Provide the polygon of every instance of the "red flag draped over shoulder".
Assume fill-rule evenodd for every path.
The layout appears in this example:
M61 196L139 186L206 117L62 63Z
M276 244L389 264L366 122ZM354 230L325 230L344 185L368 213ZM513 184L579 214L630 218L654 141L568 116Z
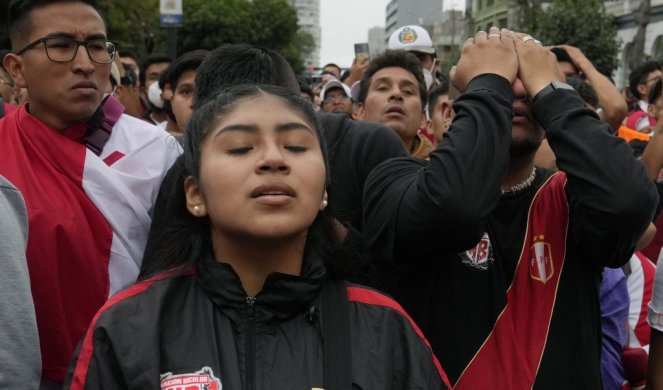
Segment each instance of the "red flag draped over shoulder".
M73 348L86 329L91 318L107 298L109 290L108 263L112 240L112 231L108 223L83 190L82 183L86 150L84 146L74 140L83 136L86 130L84 124L70 129L64 135L55 132L28 114L23 106L15 113L6 117L0 127L0 141L4 146L0 173L14 183L21 191L26 203L29 219L29 234L27 254L33 297L39 326L44 375L49 379L57 380L61 373L51 372L57 366L66 367L65 357L58 359L56 355L73 355Z
M558 171L539 190L532 203L528 217L527 233L512 284L507 293L507 304L497 321L493 330L460 377L454 387L456 389L484 389L497 387L515 389L531 388L534 383L545 348L556 297L559 279L564 267L568 221L568 204L564 190L566 175Z
M163 176L181 150L172 138L139 120L122 115L101 155L97 156L80 143L88 130L83 122L62 133L56 132L29 114L25 105L0 120L0 143L4 146L0 158L0 174L6 177L21 191L26 203L29 220L29 232L27 257L40 337L44 378L58 382L62 381L76 346L96 312L110 296L132 283L138 274L150 221L149 212Z

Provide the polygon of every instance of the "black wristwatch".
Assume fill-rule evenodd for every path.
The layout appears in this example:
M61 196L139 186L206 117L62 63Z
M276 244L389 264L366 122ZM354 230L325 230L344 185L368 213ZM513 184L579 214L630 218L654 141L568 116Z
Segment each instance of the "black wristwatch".
M557 80L553 80L550 84L545 87L534 96L531 100L532 104L536 103L539 99L557 89L562 89L575 90L572 86Z

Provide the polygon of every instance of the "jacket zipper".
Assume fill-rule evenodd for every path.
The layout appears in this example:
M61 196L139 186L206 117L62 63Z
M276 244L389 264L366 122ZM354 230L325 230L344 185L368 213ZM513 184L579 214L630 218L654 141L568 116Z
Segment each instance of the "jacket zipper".
M248 311L246 327L245 347L246 351L246 361L247 389L251 390L255 389L255 379L254 375L255 365L255 321L254 317L255 311L255 303L256 297L246 296L246 303L248 307Z

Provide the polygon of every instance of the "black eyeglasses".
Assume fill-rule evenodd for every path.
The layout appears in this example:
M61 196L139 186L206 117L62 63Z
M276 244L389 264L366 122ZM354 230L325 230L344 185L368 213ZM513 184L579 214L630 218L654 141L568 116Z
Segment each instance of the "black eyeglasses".
M85 47L89 57L93 62L101 64L108 64L113 62L116 51L114 43L110 42L105 39L95 39L79 41L69 37L43 37L29 44L15 54L20 55L29 50L34 48L42 42L48 59L54 62L66 63L72 61L77 54L78 49L81 45Z

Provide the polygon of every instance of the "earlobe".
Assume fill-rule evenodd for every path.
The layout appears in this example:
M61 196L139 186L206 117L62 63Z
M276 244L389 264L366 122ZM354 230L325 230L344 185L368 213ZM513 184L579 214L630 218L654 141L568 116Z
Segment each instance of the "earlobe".
M359 102L355 103L355 113L357 117L357 119L363 120L364 112L364 108L363 103Z
M186 198L186 202L187 210L194 216L199 218L207 216L207 212L205 203L197 180L193 176L188 176L185 180L184 185L184 189Z
M323 199L320 206L319 211L323 211L328 205L328 195L326 191L325 192L323 196Z
M444 101L446 102L442 102L441 106L443 122L444 127L448 130L452 121L453 117L453 109L451 103L451 102Z
M119 97L122 95L123 90L124 86L120 84L116 86L114 92L114 96Z
M5 57L3 61L4 68L8 71L15 85L21 88L27 88L27 84L23 76L22 69L22 58L12 53L8 53Z

